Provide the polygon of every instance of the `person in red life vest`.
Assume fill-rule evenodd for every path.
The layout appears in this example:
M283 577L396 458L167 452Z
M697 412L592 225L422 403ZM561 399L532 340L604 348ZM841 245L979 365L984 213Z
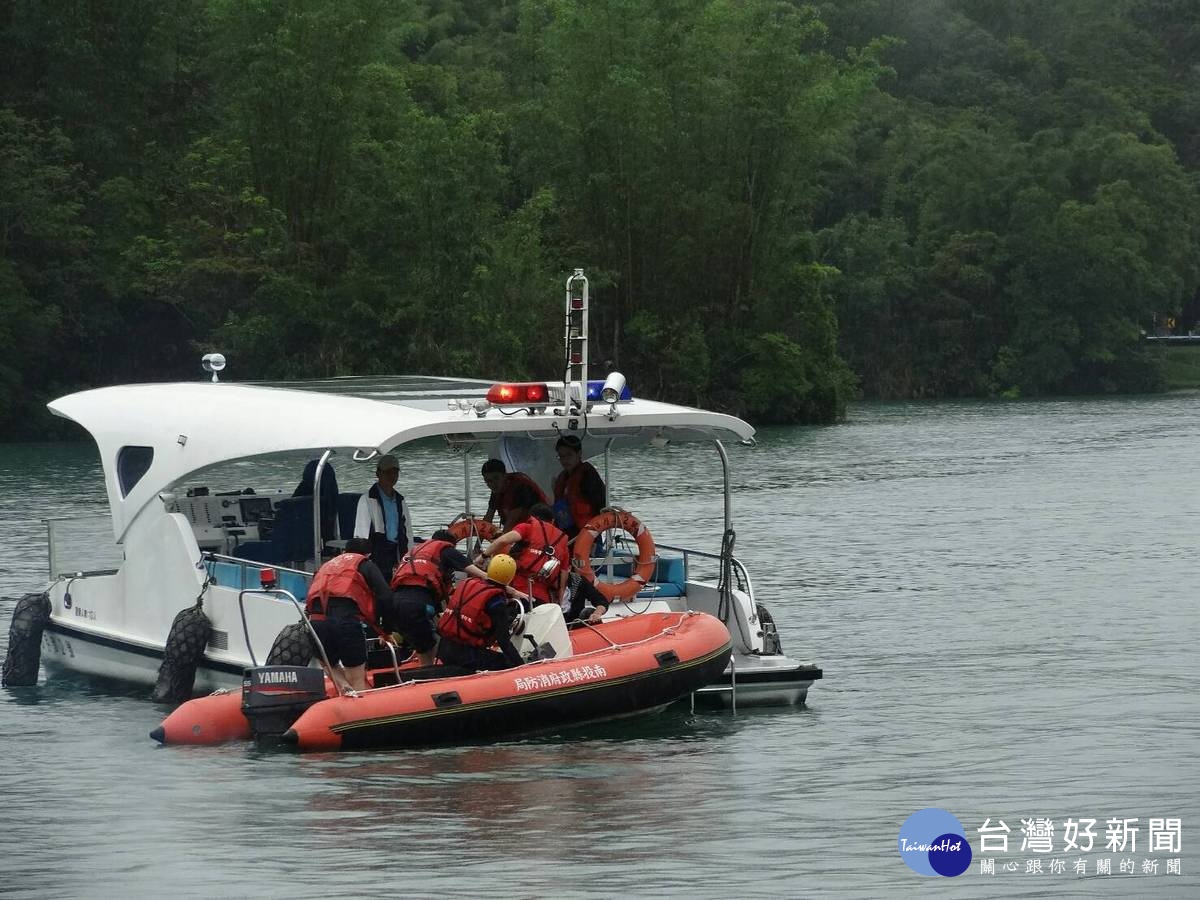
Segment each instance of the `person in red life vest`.
M399 632L417 653L423 667L435 663L433 618L443 609L450 592L454 572L462 572L479 579L487 578L485 571L470 563L464 554L455 548L455 535L443 529L433 533L430 539L416 545L396 566L390 584L393 591L392 613L384 618L384 630Z
M392 601L392 594L384 577L369 555L372 546L367 540L355 538L347 542L346 551L323 564L314 575L306 599L306 610L326 656L333 669L326 672L340 685L357 691L366 690L365 667L367 651L364 625L375 628L380 612L388 609Z
M606 506L606 489L603 481L594 467L582 459L582 444L576 435L564 435L558 439L555 446L556 454L564 470L556 476L553 486L555 515L558 526L573 540L586 523Z
M535 604L560 601L569 573L570 553L566 534L554 524L554 512L548 505L540 503L533 506L529 518L495 538L481 555L485 560L498 554L511 554L516 561L517 571L515 582L518 588L528 593Z
M502 530L509 530L527 519L533 506L538 503L549 504L543 489L526 474L519 472L507 472L504 462L498 459L489 459L482 465L482 475L491 492L488 509L484 516L485 521L491 522L495 514L499 513Z
M439 618L437 629L440 636L437 652L438 659L445 665L460 667L473 671L487 671L505 669L521 665L523 661L509 638L519 610L517 602L510 599L511 582L516 572L516 562L509 555L499 554L490 559L486 579L470 577L460 582L451 593L447 606Z

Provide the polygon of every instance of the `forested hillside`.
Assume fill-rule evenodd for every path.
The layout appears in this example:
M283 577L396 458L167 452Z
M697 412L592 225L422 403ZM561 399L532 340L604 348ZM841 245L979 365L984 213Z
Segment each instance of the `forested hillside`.
M807 5L763 0L408 0L0 0L0 433L9 438L54 433L43 402L79 386L197 376L200 352L225 351L234 379L398 372L544 378L560 370L563 280L575 266L587 267L593 294L593 356L624 370L637 393L730 409L757 423L835 420L850 396L909 397L1151 390L1162 385L1159 364L1138 340L1156 313L1194 321L1200 270L1200 5L1179 0L848 0Z

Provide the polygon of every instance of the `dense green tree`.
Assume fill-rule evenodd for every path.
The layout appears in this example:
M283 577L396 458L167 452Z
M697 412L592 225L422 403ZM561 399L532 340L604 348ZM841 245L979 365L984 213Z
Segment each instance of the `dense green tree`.
M835 420L857 385L867 396L912 397L1155 389L1162 377L1139 335L1153 321L1200 318L1197 198L1200 143L1200 9L1180 0L829 0L814 6L788 0L605 0L165 0L3 0L0 4L0 225L0 426L7 435L47 428L33 412L53 392L112 381L191 376L198 350L221 347L236 378L414 371L523 377L551 377L561 369L562 282L573 267L586 266L593 287L592 360L624 370L639 393L732 409L758 422Z

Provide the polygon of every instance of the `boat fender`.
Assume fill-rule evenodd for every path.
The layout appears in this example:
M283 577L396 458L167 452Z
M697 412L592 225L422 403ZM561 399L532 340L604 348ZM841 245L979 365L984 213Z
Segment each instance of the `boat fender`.
M305 622L297 622L284 627L277 636L266 659L266 666L308 666L316 653L311 634Z
M152 697L155 702L183 702L191 697L197 669L209 640L211 632L211 622L203 611L203 600L198 600L195 605L181 611L174 619L167 638L164 655Z
M51 604L47 593L25 595L17 602L10 625L8 651L0 675L0 686L28 686L37 684L43 631L50 618Z

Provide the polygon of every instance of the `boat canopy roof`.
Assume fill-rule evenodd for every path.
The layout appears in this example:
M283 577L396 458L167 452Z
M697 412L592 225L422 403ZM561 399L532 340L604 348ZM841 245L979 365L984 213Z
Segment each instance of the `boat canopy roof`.
M611 418L607 404L595 404L587 416L559 414L551 407L542 412L489 409L483 418L475 413L473 402L483 400L492 381L414 376L352 377L309 381L265 383L201 382L114 386L70 394L48 404L51 411L84 427L97 442L118 541L139 512L161 492L190 474L227 461L289 451L337 449L385 453L407 442L441 435L454 444L490 443L510 434L550 440L567 433L618 444L702 440L751 440L755 429L735 416L643 399L620 402Z

